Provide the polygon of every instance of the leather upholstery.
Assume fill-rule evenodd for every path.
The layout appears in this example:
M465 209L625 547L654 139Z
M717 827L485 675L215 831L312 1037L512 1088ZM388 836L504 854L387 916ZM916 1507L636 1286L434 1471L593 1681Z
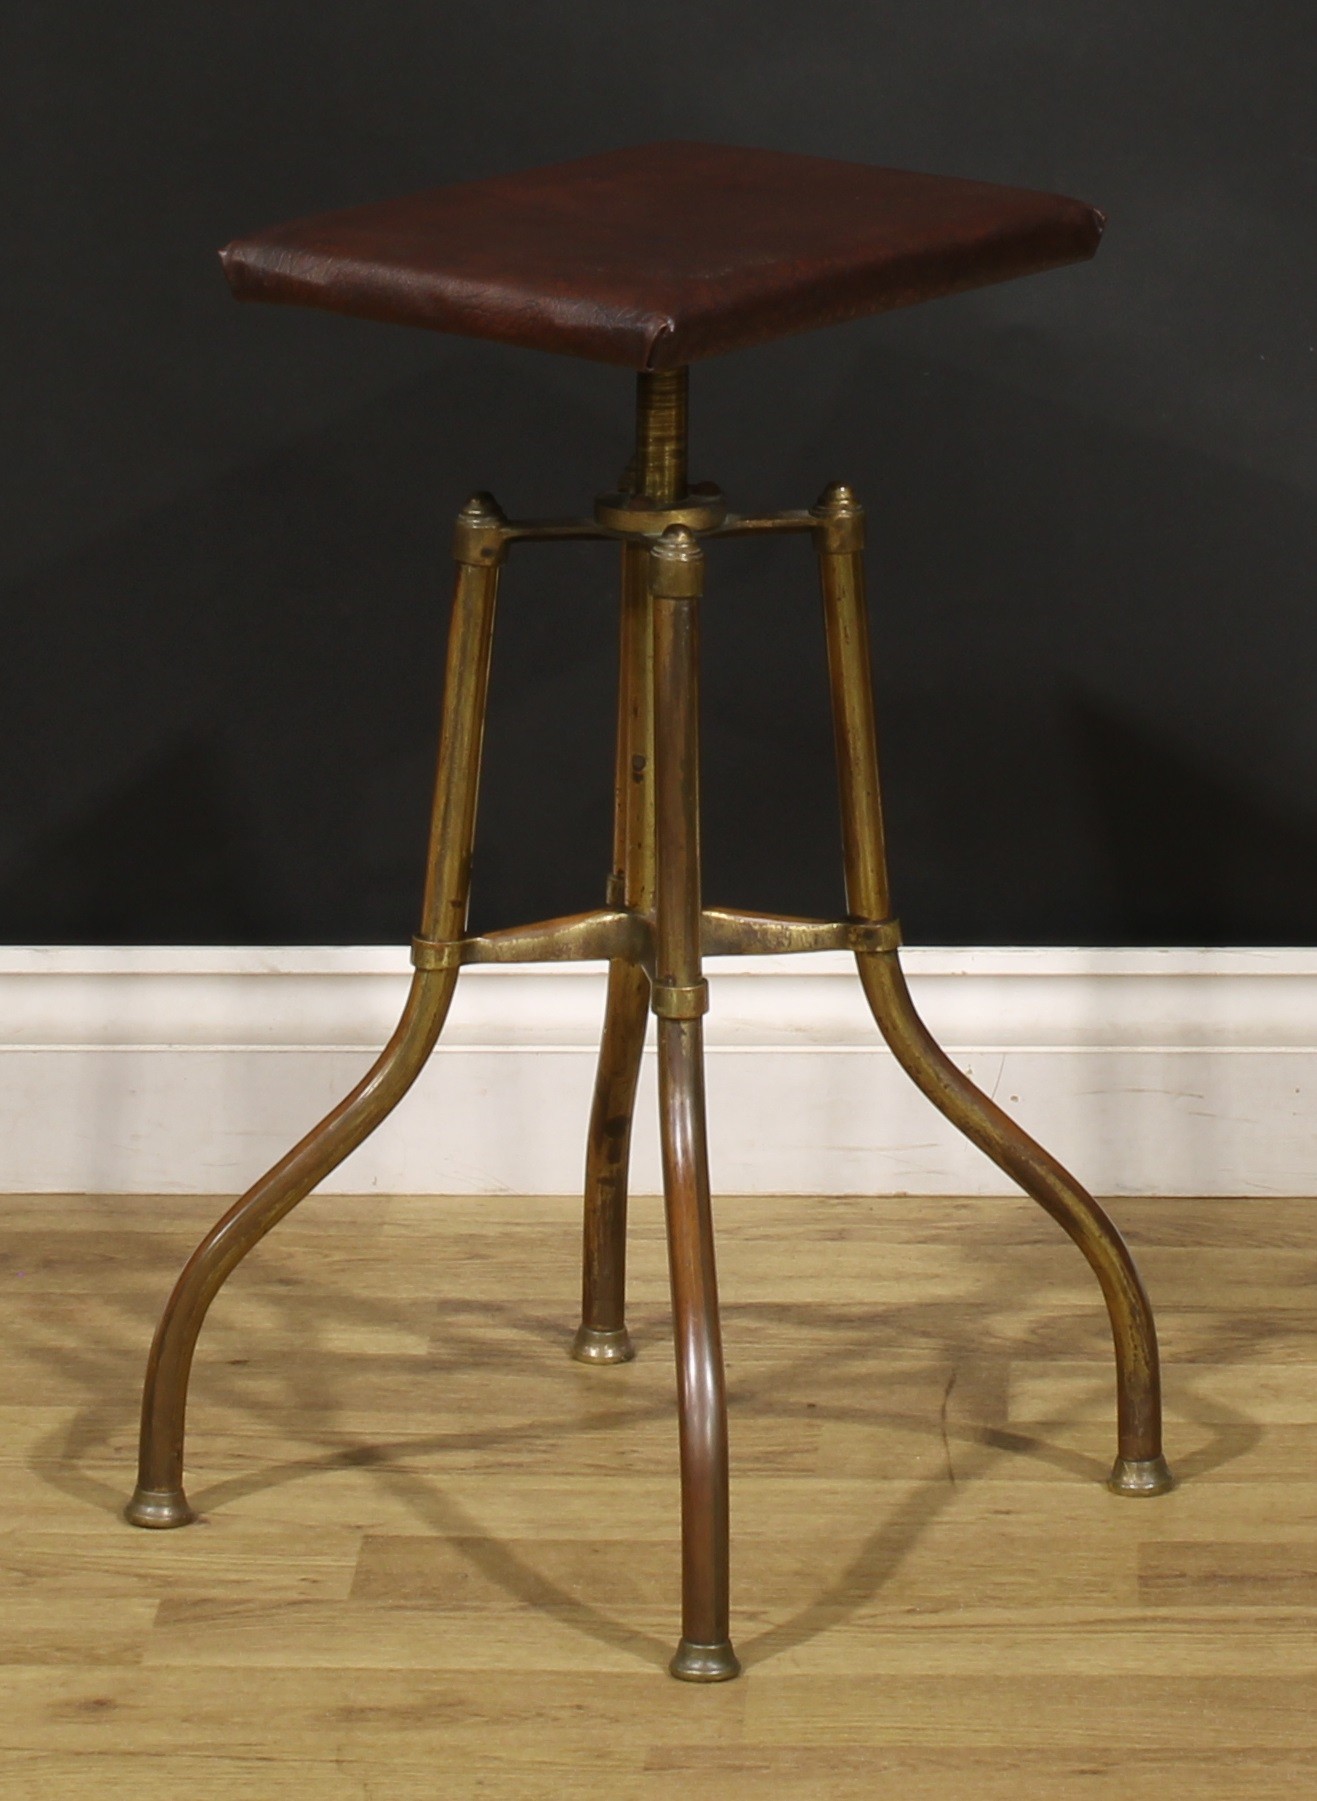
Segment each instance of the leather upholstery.
M765 150L673 141L632 148L315 216L236 240L220 256L236 297L297 304L572 354L639 369L669 368L767 340L1092 257L1105 217L1086 203L1050 194Z

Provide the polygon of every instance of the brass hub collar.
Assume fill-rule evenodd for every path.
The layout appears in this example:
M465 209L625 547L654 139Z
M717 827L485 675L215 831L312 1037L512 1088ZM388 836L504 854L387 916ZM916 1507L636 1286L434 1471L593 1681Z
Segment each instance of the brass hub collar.
M697 534L720 529L728 516L728 505L725 497L715 484L700 484L689 490L675 505L661 505L639 494L610 493L599 496L594 503L595 520L608 531L649 537L660 536L669 526L680 525Z

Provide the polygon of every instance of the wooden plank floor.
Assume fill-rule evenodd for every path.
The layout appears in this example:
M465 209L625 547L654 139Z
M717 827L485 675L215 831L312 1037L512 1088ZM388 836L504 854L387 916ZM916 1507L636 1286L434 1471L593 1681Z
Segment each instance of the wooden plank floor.
M710 1690L675 1684L663 1673L677 1627L677 1477L659 1204L635 1204L632 1366L591 1371L566 1357L576 1295L577 1207L562 1200L312 1199L255 1253L218 1302L201 1343L192 1404L191 1494L205 1518L180 1533L138 1533L117 1517L131 1482L141 1364L163 1295L214 1202L0 1199L0 1790L8 1801L265 1801L430 1801L434 1797L870 1797L897 1792L906 1800L1317 1796L1317 1202L1118 1202L1162 1319L1171 1457L1183 1486L1162 1500L1118 1500L1100 1485L1111 1456L1111 1376L1103 1313L1080 1255L1025 1201L720 1201L718 1215L732 1412L734 1625L746 1677Z

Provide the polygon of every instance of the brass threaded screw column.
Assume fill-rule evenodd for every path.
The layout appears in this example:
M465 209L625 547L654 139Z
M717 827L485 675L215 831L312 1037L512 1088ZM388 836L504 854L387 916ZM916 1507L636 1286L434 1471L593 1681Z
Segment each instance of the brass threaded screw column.
M687 490L688 370L684 367L673 370L639 373L637 380L637 427L634 478L637 493L659 505L675 505Z

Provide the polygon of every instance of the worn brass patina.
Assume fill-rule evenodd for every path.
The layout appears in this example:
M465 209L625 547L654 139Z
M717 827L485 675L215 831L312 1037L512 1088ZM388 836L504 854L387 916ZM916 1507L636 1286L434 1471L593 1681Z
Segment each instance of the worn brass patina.
M727 1422L706 1144L702 1033L708 993L703 956L850 949L876 1022L898 1061L931 1102L1061 1225L1089 1261L1107 1304L1115 1350L1118 1448L1109 1486L1123 1496L1159 1495L1172 1483L1162 1452L1157 1341L1149 1303L1129 1253L1111 1221L1072 1177L956 1068L919 1020L904 981L887 872L862 571L864 512L847 486L832 484L812 510L733 516L716 488L687 486L687 371L639 375L636 452L618 493L601 498L592 519L508 520L488 494L474 495L455 523L456 576L437 776L414 978L400 1024L378 1061L348 1097L224 1216L188 1262L165 1309L148 1359L138 1484L126 1517L141 1527L177 1527L193 1518L182 1484L187 1383L196 1339L210 1303L246 1253L376 1127L407 1091L435 1045L465 964L607 959L607 1002L586 1155L582 1318L572 1353L584 1363L623 1363L633 1355L624 1312L627 1181L633 1108L649 1013L657 1017L661 1135L676 1348L682 1495L682 1637L670 1669L686 1681L725 1681L740 1670L729 1636ZM479 936L466 936L470 868L496 593L508 547L521 541L612 537L621 547L621 621L612 869L602 910ZM701 906L697 646L706 543L734 535L811 532L820 567L841 806L848 917L827 922Z

